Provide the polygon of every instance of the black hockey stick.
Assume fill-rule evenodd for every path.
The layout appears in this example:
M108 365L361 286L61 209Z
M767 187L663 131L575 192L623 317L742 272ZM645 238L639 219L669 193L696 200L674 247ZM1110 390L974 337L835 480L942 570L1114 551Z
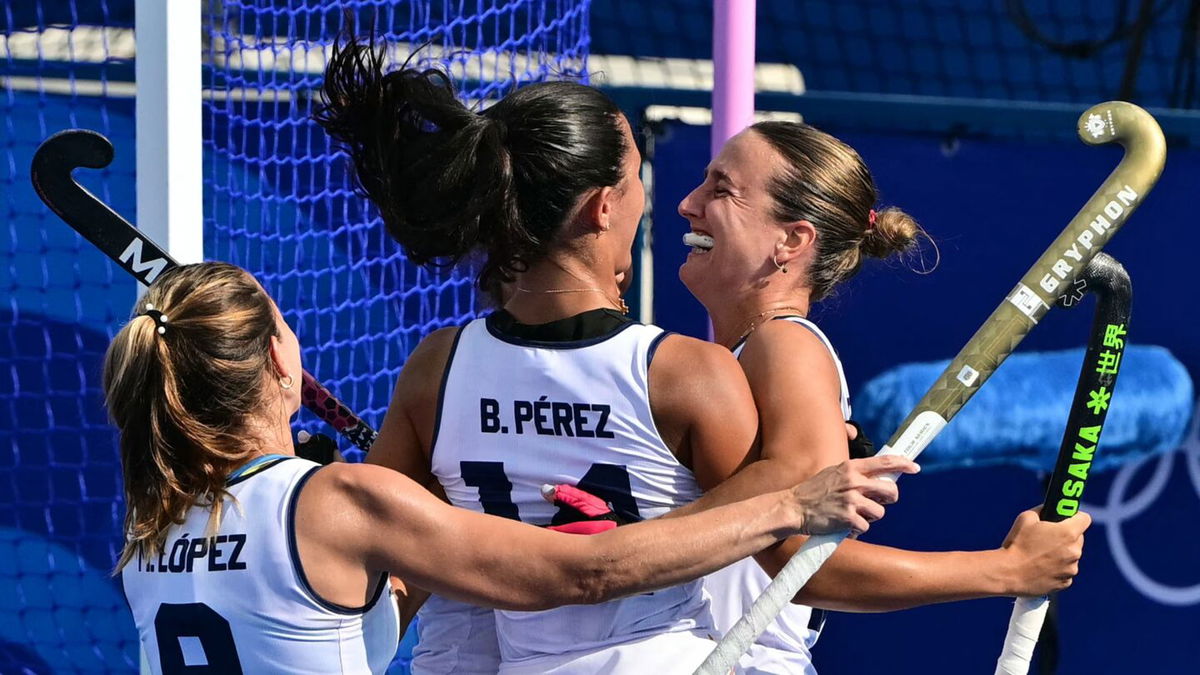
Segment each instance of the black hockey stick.
M95 131L73 129L57 133L41 144L34 156L31 168L32 183L40 198L64 221L127 272L144 284L149 285L163 272L178 265L166 252L74 179L71 172L80 167L99 169L107 167L114 157L114 148L108 139ZM305 406L364 451L368 451L378 434L305 370L302 381L302 401Z
M1131 308L1131 282L1123 266L1106 253L1098 253L1083 271L1081 292L1060 299L1059 304L1070 306L1082 298L1082 292L1093 292L1097 297L1097 304L1083 364L1070 410L1066 429L1041 512L1041 521L1059 522L1075 514L1078 509L1112 398L1125 346ZM996 675L1024 675L1028 672L1033 651L1037 643L1050 602L1048 595L1034 598L1018 598L1013 609L1001 655L995 671Z

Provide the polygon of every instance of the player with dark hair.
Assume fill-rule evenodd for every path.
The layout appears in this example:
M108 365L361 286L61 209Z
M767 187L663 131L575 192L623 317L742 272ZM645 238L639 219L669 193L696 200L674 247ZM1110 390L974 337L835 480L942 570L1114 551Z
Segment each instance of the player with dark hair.
M736 498L802 478L847 458L844 421L850 419L849 393L839 357L825 334L808 317L811 306L859 271L866 257L882 258L912 250L923 233L914 220L898 208L875 209L879 197L868 167L851 147L807 124L763 121L732 138L708 166L703 182L678 205L691 228L684 241L693 247L679 277L710 312L716 341L732 350L747 375L760 415L763 458L723 486L725 498ZM798 600L823 608L856 611L885 611L933 603L991 596L1037 595L1067 587L1076 572L1089 517L1084 513L1062 524L1041 523L1033 511L1021 514L1001 549L975 552L919 553L847 540L798 595ZM739 664L748 673L813 673L809 652L823 626L823 611L792 604L771 624ZM726 633L764 590L770 579L754 561L743 561L709 577L705 584L712 596L719 631ZM798 538L757 557L763 568L777 572L802 542Z
M537 490L542 483L573 483L606 499L627 521L653 517L690 502L757 459L758 414L740 367L727 348L635 323L624 315L620 284L632 267L632 244L644 203L637 151L628 122L616 105L598 90L568 82L539 83L517 89L481 112L472 112L457 99L447 77L435 70L387 69L381 49L355 41L337 48L328 66L318 121L349 151L362 192L378 207L388 230L416 263L453 263L470 256L481 260L480 287L503 299L501 310L460 328L440 329L421 343L402 370L381 433L367 460L397 469L444 494L456 506L544 525L554 525L567 517L542 501ZM716 626L698 583L596 606L535 613L489 612L434 597L422 610L415 666L419 672L507 673L680 672L694 668L711 649ZM998 557L1014 584L1066 574L1067 565L1042 564L1045 549L1061 542L1032 534L1023 538L1018 553ZM800 431L797 440L827 445L827 453L846 453L846 437Z
M243 269L220 263L200 263L165 271L138 302L133 317L113 339L104 363L104 389L111 416L118 428L127 508L127 541L117 565L152 672L173 674L204 666L212 672L382 673L393 658L400 637L397 607L388 600L388 571L449 598L515 610L536 610L569 603L593 603L682 583L792 534L866 528L896 496L895 485L865 475L886 470L915 471L912 462L872 460L845 464L799 486L701 514L638 524L589 537L562 534L449 506L399 473L373 465L338 463L324 466L292 456L290 421L299 408L300 349L296 338L263 288Z
M439 71L404 68L387 72L382 49L353 41L337 48L326 69L323 104L315 118L350 152L363 193L377 206L389 232L414 262L453 262L478 253L480 287L509 296L502 310L464 326L436 331L421 343L406 362L369 462L384 464L441 489L454 505L547 526L563 518L538 494L542 483L575 483L607 500L628 521L652 518L693 500L754 458L757 415L744 377L727 349L636 323L625 316L617 279L632 267L631 247L644 202L637 150L628 122L612 101L596 89L569 82L546 82L519 88L478 114L465 107ZM414 666L418 672L640 672L696 666L713 647L711 615L699 582L591 607L524 613L483 611L434 597L422 609Z

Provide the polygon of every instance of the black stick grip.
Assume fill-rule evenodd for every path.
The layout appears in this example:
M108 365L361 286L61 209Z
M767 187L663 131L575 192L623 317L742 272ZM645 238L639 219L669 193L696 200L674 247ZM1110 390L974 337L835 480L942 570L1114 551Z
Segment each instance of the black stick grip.
M155 243L75 180L72 173L76 168L104 169L114 158L114 149L110 141L101 134L88 130L73 129L56 133L40 145L32 161L31 178L35 190L44 203L77 232L138 280L147 285L165 270L177 266L177 262Z
M1100 252L1084 269L1072 295L1059 298L1059 304L1066 306L1076 305L1087 291L1096 296L1097 302L1089 340L1056 464L1048 485L1045 503L1041 513L1041 520L1056 522L1066 519L1077 511L1083 494L1111 401L1125 348L1131 309L1131 281L1123 266L1109 255Z
M97 132L72 128L55 134L40 145L31 164L31 177L34 188L44 203L72 228L135 278L148 285L165 271L179 265L163 249L76 181L72 174L76 168L104 169L114 158L114 148L109 140ZM375 431L305 371L302 380L302 403L363 451L368 451L377 436Z

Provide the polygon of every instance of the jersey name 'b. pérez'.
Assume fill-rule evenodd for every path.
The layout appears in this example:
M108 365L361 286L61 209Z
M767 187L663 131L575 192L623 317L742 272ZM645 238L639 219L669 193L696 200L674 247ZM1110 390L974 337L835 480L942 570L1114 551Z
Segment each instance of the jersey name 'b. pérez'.
M589 438L614 438L615 434L607 429L611 408L609 404L557 401L549 401L545 395L534 401L517 400L511 401L511 425L505 423L499 400L490 398L480 398L480 430L484 433L502 433L530 434Z

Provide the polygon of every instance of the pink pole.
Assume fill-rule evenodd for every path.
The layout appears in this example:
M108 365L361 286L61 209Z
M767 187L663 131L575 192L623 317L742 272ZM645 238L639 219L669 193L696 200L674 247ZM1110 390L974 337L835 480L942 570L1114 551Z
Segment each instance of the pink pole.
M717 155L724 142L751 124L753 117L754 101L755 28L756 0L714 0L713 60L714 64L714 85L713 90L711 151L713 156Z
M751 124L753 118L754 100L755 29L756 0L714 0L713 54L714 74L710 154L715 157L725 142ZM713 329L710 321L708 328L708 338L713 340Z

